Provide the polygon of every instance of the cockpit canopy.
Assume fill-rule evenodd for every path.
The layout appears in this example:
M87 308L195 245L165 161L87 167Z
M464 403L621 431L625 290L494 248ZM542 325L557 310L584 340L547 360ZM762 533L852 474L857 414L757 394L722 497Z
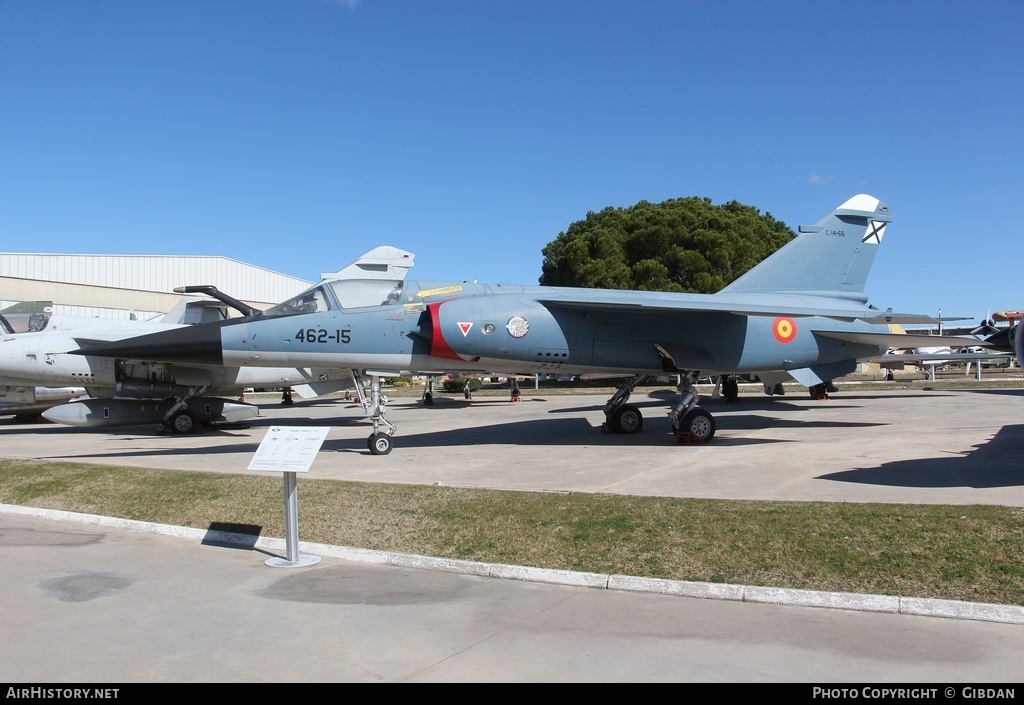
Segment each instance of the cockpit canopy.
M277 317L329 311L339 307L345 309L395 305L401 300L403 285L403 281L389 280L373 280L346 279L323 282L263 312L264 317Z

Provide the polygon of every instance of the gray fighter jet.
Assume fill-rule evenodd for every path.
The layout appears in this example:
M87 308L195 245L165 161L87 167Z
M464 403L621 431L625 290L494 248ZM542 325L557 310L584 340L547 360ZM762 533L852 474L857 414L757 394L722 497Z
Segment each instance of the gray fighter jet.
M624 434L639 431L643 421L639 407L626 403L635 386L650 376L678 379L679 398L667 414L678 437L707 442L714 437L716 421L699 403L695 384L699 377L716 374L757 374L763 378L784 375L810 388L854 371L859 361L878 356L890 347L922 345L914 336L892 333L891 324L936 322L931 316L898 314L869 305L864 290L867 275L891 218L890 207L863 193L848 200L813 226L800 226L798 236L722 290L711 295L548 287L352 279L325 282L272 308L252 316L93 346L79 354L206 365L344 368L368 384L371 396L365 410L374 424L367 446L374 455L390 453L395 428L386 418L385 399L378 385L384 371L536 374L540 373L633 375L605 405L606 429Z

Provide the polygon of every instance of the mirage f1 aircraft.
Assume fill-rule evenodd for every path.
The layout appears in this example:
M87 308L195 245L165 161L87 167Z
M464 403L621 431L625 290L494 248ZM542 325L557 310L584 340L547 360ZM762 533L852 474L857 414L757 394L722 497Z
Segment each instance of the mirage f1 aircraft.
M897 314L868 305L863 286L891 217L889 206L868 195L855 195L813 226L800 226L798 236L719 292L711 295L548 287L349 279L324 283L257 315L92 346L77 354L206 365L344 368L369 385L370 399L364 406L374 426L367 443L372 454L390 453L395 427L388 421L379 383L383 371L533 374L537 373L632 375L605 404L606 428L623 434L642 430L640 409L626 402L636 385L649 376L677 376L680 396L668 415L677 437L709 442L717 429L712 414L700 407L695 385L700 376L712 374L783 374L810 388L854 371L859 361L880 355L889 347L924 344L913 336L893 334L889 324L937 322L930 316Z

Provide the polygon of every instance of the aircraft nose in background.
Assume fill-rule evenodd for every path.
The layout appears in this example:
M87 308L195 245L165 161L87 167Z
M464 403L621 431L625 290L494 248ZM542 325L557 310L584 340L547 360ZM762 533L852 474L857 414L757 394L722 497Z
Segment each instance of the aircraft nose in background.
M185 327L150 334L113 342L90 345L69 353L79 355L125 359L219 365L223 364L223 355L221 339L221 329L226 322L218 322Z

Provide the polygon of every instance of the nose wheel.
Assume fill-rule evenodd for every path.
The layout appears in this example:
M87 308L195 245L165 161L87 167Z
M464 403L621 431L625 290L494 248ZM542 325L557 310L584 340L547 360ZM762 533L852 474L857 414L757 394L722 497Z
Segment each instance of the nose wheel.
M392 438L388 434L381 432L377 432L370 435L367 441L368 448L373 455L385 455L391 452L392 446Z
M351 373L354 387L364 411L373 424L373 432L367 440L367 446L372 455L386 455L392 451L392 437L396 429L395 425L389 422L386 417L387 397L381 393L379 375L367 374L368 379L369 393L368 397L361 377L354 369ZM382 425L386 431L379 430Z

